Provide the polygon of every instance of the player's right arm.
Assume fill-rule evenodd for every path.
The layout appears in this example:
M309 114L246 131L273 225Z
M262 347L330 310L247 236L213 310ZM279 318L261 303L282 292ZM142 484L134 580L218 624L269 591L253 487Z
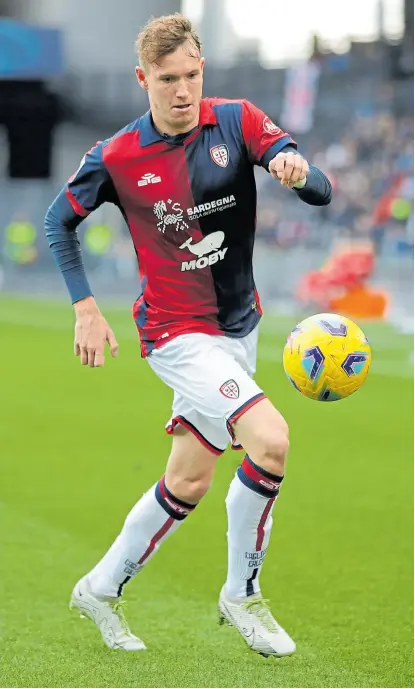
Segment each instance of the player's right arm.
M77 228L84 218L106 201L117 203L116 193L111 179L104 165L102 143L98 143L83 158L77 172L73 175L49 208L45 218L45 229L47 238L55 260L67 286L74 308L76 316L74 350L76 355L80 357L82 364L92 367L103 366L105 343L109 344L112 356L116 356L118 352L118 344L112 331L97 305L85 273L77 232Z
M242 131L250 159L253 164L260 165L270 173L273 178L280 181L283 186L293 189L301 200L310 205L322 206L327 205L331 202L332 192L331 183L325 174L316 167L308 163L304 157L297 149L297 145L288 134L275 125L264 112L245 99L242 103Z

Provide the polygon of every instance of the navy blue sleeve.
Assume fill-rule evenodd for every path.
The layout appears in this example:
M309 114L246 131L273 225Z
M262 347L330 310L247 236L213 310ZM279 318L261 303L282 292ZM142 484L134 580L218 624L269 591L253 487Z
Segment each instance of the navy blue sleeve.
M310 164L305 187L302 189L292 189L302 201L310 205L317 206L324 206L330 204L332 197L332 187L330 181L322 171L315 166ZM291 145L286 145L279 152L289 153L288 152L300 153ZM268 161L268 166L270 160L277 154L275 153ZM267 165L266 169L269 170Z
M119 205L117 195L111 178L104 164L103 153L105 143L98 142L83 158L78 169L48 209L45 220L45 232L55 260L65 281L73 303L92 295L91 289L86 276L76 228L84 218L106 201Z
M301 200L310 205L317 206L324 206L330 204L332 197L332 187L330 181L320 169L310 164L305 187L302 189L297 189L293 188L293 190Z
M87 279L83 263L79 240L76 229L83 218L74 211L66 195L66 189L63 189L48 209L45 219L45 230L47 239L57 265L64 279L73 303L93 294Z

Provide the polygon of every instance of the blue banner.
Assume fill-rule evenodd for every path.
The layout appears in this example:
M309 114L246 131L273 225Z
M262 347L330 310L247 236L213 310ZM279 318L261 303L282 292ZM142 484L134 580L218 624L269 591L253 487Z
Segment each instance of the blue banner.
M34 26L7 19L0 21L0 78L17 79L41 79L63 75L64 69L63 46L63 34L60 30Z

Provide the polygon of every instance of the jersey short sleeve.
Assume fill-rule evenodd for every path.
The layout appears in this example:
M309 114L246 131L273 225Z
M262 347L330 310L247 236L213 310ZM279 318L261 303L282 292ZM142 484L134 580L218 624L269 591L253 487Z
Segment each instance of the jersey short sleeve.
M289 145L297 148L297 144L288 133L283 131L260 109L247 100L242 102L242 131L246 147L250 158L253 163L262 166L268 170L269 163L285 146Z
M66 195L74 211L80 216L85 217L104 203L109 202L116 203L116 193L112 180L104 163L103 151L105 142L99 142L84 155L76 172L69 180L66 189Z

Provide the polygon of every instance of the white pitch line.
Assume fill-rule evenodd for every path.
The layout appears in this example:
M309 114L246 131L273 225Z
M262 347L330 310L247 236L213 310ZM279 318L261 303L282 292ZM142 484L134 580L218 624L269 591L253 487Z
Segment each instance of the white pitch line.
M0 313L0 323L22 326L51 329L54 330L72 330L74 321L61 314L53 313L38 313L23 317L20 313L14 313L10 310L6 313ZM385 337L380 334L370 338L370 343L375 351L410 352L413 345L413 339L409 336L405 335L401 335L397 333L395 337ZM136 339L135 325L129 313L125 313L125 321L114 326L117 332L118 337L125 339ZM260 327L261 329L261 338L269 339L272 335L285 335L288 331L281 326L277 327L269 327L269 323L265 318ZM131 325L127 325L130 321Z
M51 314L28 317L23 320L19 314L9 314L0 314L0 323L13 325L21 327L29 327L59 331L67 331L68 336L72 336L73 328L73 324L68 320L53 318ZM411 351L410 346L405 349L392 347L382 347L379 342L376 346L375 351L379 351L392 350L401 352L406 350L408 357L408 363L403 362L403 366L398 366L391 360L374 358L370 374L375 375L392 376L407 379L413 378L414 374L413 368L410 364L409 359ZM282 365L282 352L280 348L274 348L269 345L264 345L260 343L258 350L258 359L264 361L269 361ZM134 341L138 341L138 336L135 330L134 324L131 320L131 327L126 324L118 324L115 328L116 337L120 340Z

